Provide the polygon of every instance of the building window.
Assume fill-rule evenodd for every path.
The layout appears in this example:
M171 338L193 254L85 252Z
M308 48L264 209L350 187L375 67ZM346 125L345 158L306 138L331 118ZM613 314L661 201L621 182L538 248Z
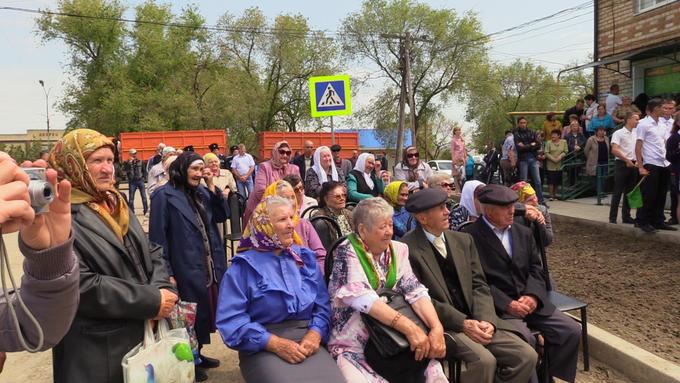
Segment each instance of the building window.
M636 13L640 13L648 11L670 3L677 1L678 0L635 0L635 9Z

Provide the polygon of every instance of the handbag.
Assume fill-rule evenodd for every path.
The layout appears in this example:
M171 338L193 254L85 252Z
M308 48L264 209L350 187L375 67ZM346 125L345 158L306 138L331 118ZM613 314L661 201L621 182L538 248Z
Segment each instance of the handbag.
M404 334L368 315L362 313L362 319L368 330L369 334L369 341L373 343L379 354L385 357L391 357L409 349L410 343ZM425 324L418 316L407 301L403 295L389 289L380 289L375 292L385 301L385 303L390 307L413 322L427 334L429 330Z
M633 189L629 193L625 194L628 201L629 208L641 208L643 205L643 201L642 194L640 188L641 183L645 180L646 176L643 176Z
M154 335L151 321L145 321L144 338L142 342L136 346L123 357L122 364L124 379L124 383L193 383L195 379L194 360L190 344L190 339L186 328L180 328L169 330L168 325L164 319L158 322L156 337Z

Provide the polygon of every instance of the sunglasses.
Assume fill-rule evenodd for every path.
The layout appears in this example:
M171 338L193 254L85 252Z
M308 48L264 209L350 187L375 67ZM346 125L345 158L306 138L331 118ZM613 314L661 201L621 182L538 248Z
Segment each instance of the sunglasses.
M333 195L332 197L339 200L341 199L345 199L347 198L347 194L336 194L338 195Z
M441 183L440 186L444 188L448 187L449 188L454 189L455 187L455 183Z
M411 153L407 154L407 158L419 158L419 153L417 152L415 153Z
M280 155L285 155L290 156L292 152L291 150L279 149L278 152Z

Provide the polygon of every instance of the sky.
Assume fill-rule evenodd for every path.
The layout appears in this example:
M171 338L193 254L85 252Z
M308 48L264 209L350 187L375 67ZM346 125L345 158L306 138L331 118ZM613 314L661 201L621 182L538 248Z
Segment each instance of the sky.
M68 52L65 45L59 41L43 42L36 33L35 15L0 9L0 71L0 133L22 133L29 129L41 129L46 127L45 93L38 80L43 80L49 95L49 116L51 129L64 129L68 118L55 107L63 94L64 85L71 81L67 72ZM510 63L518 58L542 65L555 72L573 63L587 63L593 48L593 6L526 27L522 30L499 35L491 42L490 59L503 63ZM253 6L259 7L271 19L282 13L302 14L307 18L311 29L339 30L342 21L347 15L360 9L361 0L262 0L256 1L230 0L162 1L157 2L172 4L174 12L179 12L185 5L196 4L209 25L215 24L218 18L226 12L236 15ZM500 0L421 0L434 8L452 8L461 13L469 11L477 12L485 33L492 33L572 7L585 1L553 0L524 0L520 2ZM0 0L0 7L15 7L35 9L56 9L57 1L33 0ZM465 105L454 100L443 106L447 116L468 126L464 121ZM353 108L361 107L370 97L367 93L358 95L353 101ZM119 0L131 10L144 1ZM349 74L361 68L348 68ZM130 10L126 16L133 16Z

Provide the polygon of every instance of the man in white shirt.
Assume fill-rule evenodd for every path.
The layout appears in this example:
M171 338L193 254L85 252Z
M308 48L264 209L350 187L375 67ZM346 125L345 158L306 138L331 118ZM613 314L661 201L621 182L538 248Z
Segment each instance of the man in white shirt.
M674 123L673 115L674 115L676 109L676 105L674 100L670 99L665 99L661 109L661 115L659 118L659 122L663 124L667 130L665 138L667 140L671 133L672 127Z
M589 127L592 119L597 113L597 109L599 105L596 101L596 96L589 94L584 97L587 107L585 114L585 122L586 128L584 134L588 137L595 132L589 133Z
M235 177L237 185L238 193L247 198L250 193L252 193L253 187L253 180L251 176L255 169L255 162L251 155L246 152L246 148L244 144L239 144L238 154L233 157L231 167Z
M612 115L616 107L622 105L622 100L619 95L619 87L616 83L610 86L610 91L606 98L605 102L606 108L606 114Z
M647 116L639 122L637 126L635 151L639 173L647 178L641 183L641 189L643 200L643 206L637 210L636 219L638 227L648 234L657 230L667 230L676 231L677 229L665 223L664 210L665 202L670 180L670 164L666 159L666 147L667 129L664 123L660 121L664 101L659 98L652 98L647 105Z
M511 130L507 130L505 133L505 139L502 146L502 153L500 163L503 178L503 182L506 186L510 186L513 181L513 176L517 161L517 156L514 142L514 138L513 134Z
M614 189L610 205L609 222L616 224L619 204L622 195L623 195L622 222L630 224L635 223L631 217L629 204L625 195L633 189L638 179L638 173L636 165L635 147L636 141L636 128L639 121L639 115L628 111L624 119L625 125L620 129L614 132L611 139L611 149L612 153L615 157L615 164Z

